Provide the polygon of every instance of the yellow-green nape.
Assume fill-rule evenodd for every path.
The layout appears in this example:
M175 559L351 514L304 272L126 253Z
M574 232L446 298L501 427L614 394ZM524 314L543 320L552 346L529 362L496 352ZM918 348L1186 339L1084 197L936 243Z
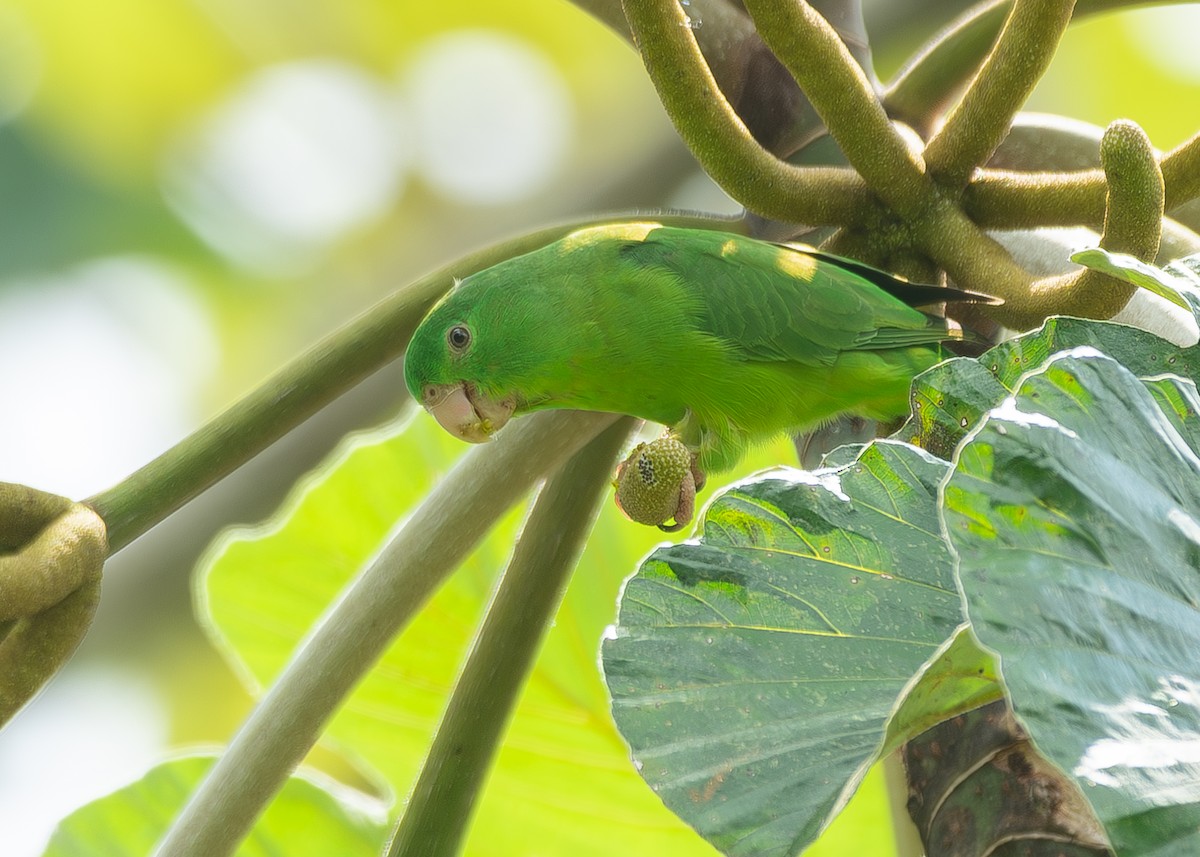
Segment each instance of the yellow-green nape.
M675 518L677 528L687 523L692 517L690 498L695 489L691 469L691 454L687 447L674 436L668 434L648 443L639 443L618 467L615 483L615 499L619 508L633 521L644 524L660 526ZM681 508L681 490L689 495L688 508Z

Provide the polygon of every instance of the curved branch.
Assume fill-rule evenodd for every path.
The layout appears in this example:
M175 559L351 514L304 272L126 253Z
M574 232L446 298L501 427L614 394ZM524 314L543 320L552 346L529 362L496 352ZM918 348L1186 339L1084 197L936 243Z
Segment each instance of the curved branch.
M1164 176L1155 151L1146 133L1136 124L1127 120L1118 120L1109 126L1101 142L1101 158L1108 185L1104 226L1100 246L1109 251L1128 254L1147 262L1155 260L1161 238L1165 196Z
M1036 226L1060 226L1083 225L1099 227L1103 222L1106 185L1103 170L1096 169L1071 172L1033 172L1002 170L980 170L963 192L963 208L970 218L985 228L1032 228Z
M925 177L920 159L889 120L870 82L832 26L806 2L799 0L747 0L747 7L765 42L787 67L816 110L850 162L874 193L899 214L911 216L926 207L934 191Z
M971 9L937 34L920 49L888 85L883 101L890 115L923 132L927 132L934 117L940 114L956 93L974 74L997 38L1012 5L1012 0L986 0ZM1075 19L1113 10L1158 4L1164 0L1078 0L1075 11Z
M929 171L940 183L956 188L964 186L976 168L987 160L1003 140L1015 116L1048 66L1071 17L1076 0L1016 0L995 45L960 101L949 114L944 124L925 147L925 158Z
M1191 138L1173 149L1163 157L1161 165L1162 174L1165 185L1165 209L1169 211L1177 207L1200 197L1200 131Z
M824 127L805 95L797 88L791 76L764 44L753 24L738 3L727 0L688 0L687 10L698 45L722 92L755 138L768 150L782 158L790 155L824 132ZM873 78L870 46L862 14L861 0L813 0L836 29L858 63ZM632 44L633 38L619 0L570 0L578 7L588 12Z
M1122 120L1110 124L1101 141L1101 158L1108 185L1103 235L1100 244L1106 250L1133 255L1145 261L1152 261L1157 252L1161 236L1164 197L1163 176L1153 147L1142 129L1132 122ZM1116 280L1091 268L1034 282L1029 303L1031 308L1041 306L1025 321L1032 323L1051 314L1064 314L1103 319L1110 318L1121 310L1136 291L1136 286Z
M975 74L999 34L1011 6L1012 0L992 0L970 9L939 32L923 47L914 54L886 87L882 99L889 114L911 126L924 136L930 132L935 119L955 95Z
M996 241L985 233L948 199L941 198L925 218L910 224L913 242L919 249L941 266L959 287L998 297L1005 302L1003 306L988 309L988 314L999 318L1000 314L1024 306L1027 300L1032 277L1014 261L1011 255Z
M700 164L719 185L750 210L767 217L813 225L848 225L861 221L872 200L862 179L852 169L799 167L782 162L756 141L721 92L699 49L685 15L676 0L625 0L624 9L649 75L672 122Z

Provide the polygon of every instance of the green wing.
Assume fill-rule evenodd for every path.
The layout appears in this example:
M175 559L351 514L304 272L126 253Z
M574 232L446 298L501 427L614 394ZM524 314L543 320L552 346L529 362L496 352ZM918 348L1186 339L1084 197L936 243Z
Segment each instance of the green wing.
M841 351L874 350L934 344L953 338L943 320L926 315L871 281L881 278L905 298L921 304L965 295L929 286L907 284L873 268L831 255L714 232L665 228L651 232L644 240L621 247L621 255L639 264L668 270L696 293L700 327L752 361L792 361L813 365L831 365Z

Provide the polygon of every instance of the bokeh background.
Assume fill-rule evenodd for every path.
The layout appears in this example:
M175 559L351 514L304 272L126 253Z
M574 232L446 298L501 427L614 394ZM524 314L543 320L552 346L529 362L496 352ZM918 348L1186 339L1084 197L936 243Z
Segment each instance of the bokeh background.
M737 208L698 171L666 121L634 51L607 29L562 0L416 2L412 0L116 0L76 3L0 0L0 478L81 499L115 482L179 440L324 334L413 277L491 240L585 212L681 207L730 212ZM181 747L222 744L249 708L250 699L194 622L189 576L199 554L221 528L269 515L296 478L317 464L347 431L387 421L401 407L402 376L385 370L109 562L97 624L70 666L0 736L0 855L37 855L54 822L72 809L139 776L162 755ZM1029 107L1104 124L1122 115L1135 118L1165 150L1200 126L1200 6L1192 3L1095 18L1073 28ZM886 78L915 46L964 8L963 2L867 2L879 73Z

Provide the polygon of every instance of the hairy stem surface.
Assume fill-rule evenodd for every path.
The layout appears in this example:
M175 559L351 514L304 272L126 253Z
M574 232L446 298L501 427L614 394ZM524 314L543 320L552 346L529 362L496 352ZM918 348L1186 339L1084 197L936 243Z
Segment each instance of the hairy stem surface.
M1071 17L1076 0L1016 0L995 45L957 106L951 111L942 127L929 142L924 152L929 171L942 184L956 188L964 186L974 170L988 159L1005 137L1014 117L1048 67Z
M870 197L862 180L852 169L797 167L780 160L756 141L723 95L701 53L684 12L676 0L624 0L625 13L649 75L670 118L683 139L706 172L733 197L754 212L763 216L796 223L845 225L857 222L870 207Z

